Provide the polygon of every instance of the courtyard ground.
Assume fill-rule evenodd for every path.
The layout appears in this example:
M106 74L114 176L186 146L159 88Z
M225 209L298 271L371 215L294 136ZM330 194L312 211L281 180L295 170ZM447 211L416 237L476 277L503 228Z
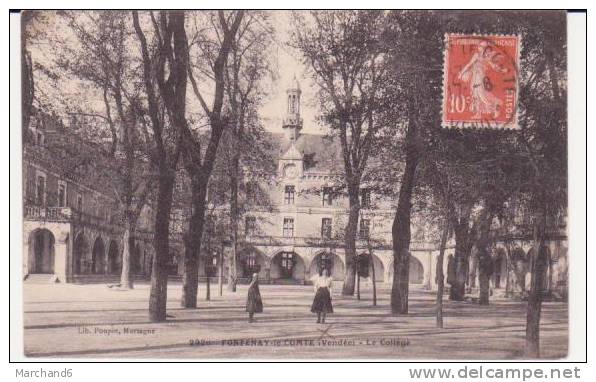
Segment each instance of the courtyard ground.
M334 288L333 299L335 313L329 316L326 324L316 324L314 314L309 312L314 290L310 286L278 285L261 285L265 313L256 316L256 322L249 325L245 311L246 286L240 285L236 293L225 291L221 297L215 283L211 287L212 301L204 301L205 285L200 285L199 309L184 309L179 307L181 283L170 283L168 289L168 321L164 323L149 323L147 312L149 289L148 283L138 283L132 291L116 291L102 284L79 285L67 284L32 284L24 283L24 350L27 357L96 358L231 359L303 359L310 358L331 359L385 359L394 360L418 358L429 359L513 359L522 357L525 331L525 303L493 296L490 306L480 306L470 301L452 302L445 299L444 329L435 328L434 303L437 294L412 285L410 293L410 313L406 316L396 317L389 314L389 286L378 285L378 306L373 308L370 289L364 288L361 300L338 296L339 287ZM568 314L567 303L544 303L541 325L541 355L546 358L560 358L566 356L568 344Z

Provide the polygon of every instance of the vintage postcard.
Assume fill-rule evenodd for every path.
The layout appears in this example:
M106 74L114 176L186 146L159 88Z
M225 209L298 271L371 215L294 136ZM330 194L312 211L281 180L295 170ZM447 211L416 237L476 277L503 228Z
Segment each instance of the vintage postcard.
M585 259L569 252L567 141L568 122L567 13L560 11L412 11L384 10L270 11L262 10L168 11L65 10L21 12L22 161L22 256L11 252L11 260L22 263L23 355L26 359L181 360L478 360L564 359L569 353L569 264Z

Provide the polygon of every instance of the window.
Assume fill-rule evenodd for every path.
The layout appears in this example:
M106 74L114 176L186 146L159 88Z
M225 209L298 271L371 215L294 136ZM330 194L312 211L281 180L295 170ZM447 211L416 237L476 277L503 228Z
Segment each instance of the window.
M325 206L332 206L333 202L332 188L330 187L324 187L322 193L322 205Z
M80 212L82 212L83 208L83 198L82 194L78 194L77 197L77 210Z
M281 254L281 267L286 270L290 270L293 268L294 264L294 254L290 252L285 252Z
M45 197L46 179L45 175L41 174L37 174L36 189L36 204L40 206L46 205L45 204Z
M332 230L332 219L330 218L322 218L321 227L321 237L325 239L329 239L331 238Z
M361 207L364 208L370 208L371 204L371 193L370 189L364 188L361 191Z
M328 270L329 274L332 274L333 262L332 254L328 253L324 253L320 255L318 263L318 272L320 276L321 274L324 269Z
M66 183L59 181L58 186L58 207L65 207L66 205Z
M360 222L359 233L359 237L363 239L367 239L369 237L370 229L370 220L368 219L361 219Z
M255 235L256 229L256 218L253 216L247 216L245 219L245 234L246 236L250 236Z
M283 237L294 237L294 219L292 218L284 218L283 225Z
M27 199L29 203L35 204L36 202L36 181L35 177L28 177L27 184Z
M246 258L245 261L246 267L252 270L253 269L257 266L256 257L254 253L250 253Z
M285 190L284 201L286 205L290 205L294 204L295 186L291 185L287 185L286 187L285 185Z

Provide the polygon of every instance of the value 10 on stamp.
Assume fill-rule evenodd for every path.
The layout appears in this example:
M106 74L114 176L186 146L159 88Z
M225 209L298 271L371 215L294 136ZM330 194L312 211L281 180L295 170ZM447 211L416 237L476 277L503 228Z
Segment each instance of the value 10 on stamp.
M449 128L502 129L518 129L518 100L520 36L504 35L446 34L445 41L443 84L442 126Z

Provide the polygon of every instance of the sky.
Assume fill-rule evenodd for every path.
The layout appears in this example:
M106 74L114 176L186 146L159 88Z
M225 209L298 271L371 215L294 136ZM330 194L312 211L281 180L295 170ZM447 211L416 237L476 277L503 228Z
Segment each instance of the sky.
M291 33L290 11L272 11L272 23L275 29L277 44L272 48L277 59L278 73L278 79L274 85L271 93L261 109L261 115L265 123L265 128L270 131L281 132L281 127L286 108L286 90L292 82L294 75L299 82L302 91L301 102L301 113L303 120L303 133L318 134L325 134L325 129L317 123L316 118L318 110L313 83L305 67L301 62L299 53L287 44Z
M301 115L303 119L303 133L318 134L324 134L326 129L319 125L316 119L318 110L312 79L300 59L300 53L288 45L292 27L290 11L269 11L271 16L270 20L274 30L274 43L271 48L272 52L273 67L277 69L276 79L269 87L271 91L264 101L260 113L265 127L268 131L277 132L282 132L282 122L287 108L286 99L286 91L295 76L299 82L302 91L301 104ZM85 83L71 76L61 77L53 90L49 83L45 84L43 80L36 83L38 87L49 95L54 93L49 99L81 102L100 113L104 111L104 105L99 93L95 94L91 93L89 88L84 86ZM69 43L71 47L76 44L64 22L52 12L45 12L49 20L45 25L47 35L45 40L39 41L31 48L34 61L39 62L51 67L56 56L55 46L49 42L54 39ZM199 107L189 85L188 94L189 110ZM203 95L208 99L212 93L212 89L206 88Z

